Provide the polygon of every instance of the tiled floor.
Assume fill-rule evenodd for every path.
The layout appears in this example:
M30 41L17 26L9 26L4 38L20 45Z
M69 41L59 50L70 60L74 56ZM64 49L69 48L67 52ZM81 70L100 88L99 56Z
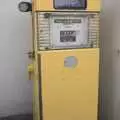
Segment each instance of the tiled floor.
M12 116L1 118L0 119L1 120L34 120L32 118L34 117L31 115L15 115L17 116Z

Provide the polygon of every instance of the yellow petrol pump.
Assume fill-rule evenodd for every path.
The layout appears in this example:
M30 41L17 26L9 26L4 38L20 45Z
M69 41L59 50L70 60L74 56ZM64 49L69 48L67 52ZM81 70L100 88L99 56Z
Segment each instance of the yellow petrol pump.
M100 0L33 0L31 4L27 2L21 2L19 5L19 9L23 12L32 11L33 27L33 51L28 54L33 61L33 65L29 65L29 74L33 77L34 81L33 109L34 120L97 120L98 95L99 61L99 31L100 9Z

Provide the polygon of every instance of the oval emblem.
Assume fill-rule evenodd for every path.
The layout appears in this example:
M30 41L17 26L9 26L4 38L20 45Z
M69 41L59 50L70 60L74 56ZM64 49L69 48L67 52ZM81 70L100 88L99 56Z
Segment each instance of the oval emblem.
M71 67L72 68L77 66L78 62L77 58L73 56L68 56L70 57L66 57L64 61L64 66L67 67Z

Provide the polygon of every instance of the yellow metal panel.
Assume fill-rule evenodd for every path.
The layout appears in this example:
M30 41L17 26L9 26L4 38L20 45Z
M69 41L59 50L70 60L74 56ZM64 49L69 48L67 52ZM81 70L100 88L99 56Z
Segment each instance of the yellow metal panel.
M40 116L39 105L39 82L36 78L36 76L33 77L35 77L33 83L33 120L40 120Z
M39 53L41 57L41 67L40 65L41 69L42 80L41 78L42 84L42 98L43 112L43 116L44 120L97 120L97 114L98 94L98 83L99 63L99 49L81 49L77 50L66 50L44 51ZM72 68L65 67L64 65L64 61L67 56L74 56L77 58L78 62L77 66Z
M100 11L101 4L100 0L88 0L88 5L87 10L90 11Z
M33 9L34 7L33 11L55 11L55 10L53 6L53 0L34 0L33 3ZM86 10L89 11L100 11L100 0L88 0L88 6Z
M33 29L34 27L33 32L33 49L35 52L35 59L33 61L34 66L33 64L34 68L34 74L33 89L33 120L40 120L40 111L39 96L40 98L39 93L40 95L39 90L39 76L38 65L39 67L38 63L38 59L37 56L38 58L37 49L37 34L36 36L37 32L36 30L37 26L36 20L37 22L36 17L37 19L36 14L37 13L33 14Z

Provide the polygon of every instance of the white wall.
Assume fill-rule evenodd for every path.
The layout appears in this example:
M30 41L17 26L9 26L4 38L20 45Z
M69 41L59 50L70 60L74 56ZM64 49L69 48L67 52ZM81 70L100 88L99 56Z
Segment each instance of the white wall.
M103 0L102 6L103 4L103 10L101 18L101 37L102 55L102 72L101 76L103 96L103 100L102 102L104 107L103 108L103 112L102 116L104 119L105 120L120 120L120 53L116 52L119 50L120 52L120 1L118 0Z
M114 112L113 110L113 116L114 120L120 120L120 52L119 53L117 51L119 50L120 51L120 1L119 0L115 0L115 7L116 7L114 11L115 11L114 20L113 37L113 82L114 80L113 84L114 82L113 86L114 90L113 88L113 106L114 104L113 108Z
M31 16L28 14L24 14L19 12L17 8L17 4L19 3L19 0L1 0L0 3L0 117L3 116L11 114L28 113L32 112L32 81L27 81L27 65L29 61L26 54L31 47L30 43L31 41Z

